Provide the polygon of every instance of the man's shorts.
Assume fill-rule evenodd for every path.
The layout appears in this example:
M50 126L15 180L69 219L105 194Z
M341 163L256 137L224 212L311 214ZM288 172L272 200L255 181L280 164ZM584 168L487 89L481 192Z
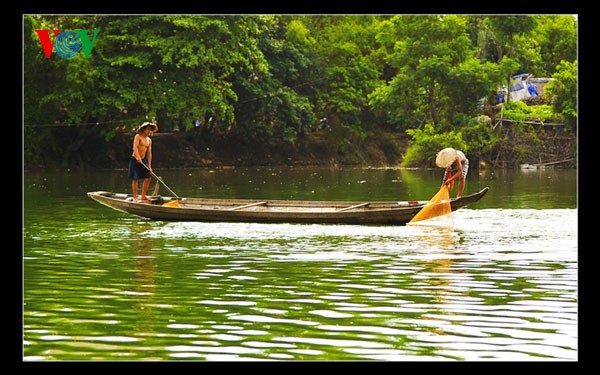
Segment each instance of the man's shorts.
M150 178L150 173L148 169L136 161L135 157L131 156L129 163L129 167L128 174L129 178L133 180L140 180ZM144 157L141 162L147 165L147 161Z

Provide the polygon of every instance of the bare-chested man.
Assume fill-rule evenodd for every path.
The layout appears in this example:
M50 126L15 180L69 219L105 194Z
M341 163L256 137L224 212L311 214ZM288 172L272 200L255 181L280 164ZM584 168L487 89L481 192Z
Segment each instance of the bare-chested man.
M150 202L146 195L150 184L150 173L152 170L151 164L152 160L152 141L149 135L158 130L155 124L148 122L144 122L138 129L133 142L133 152L130 159L128 176L132 181L133 201L137 203L138 181L143 179L141 198L141 202Z

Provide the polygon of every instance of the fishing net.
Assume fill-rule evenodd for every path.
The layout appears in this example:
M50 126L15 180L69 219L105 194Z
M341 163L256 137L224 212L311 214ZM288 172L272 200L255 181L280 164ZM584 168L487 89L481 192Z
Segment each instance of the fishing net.
M407 225L421 225L447 227L453 227L453 222L448 185L444 184L439 191L411 220Z
M177 200L173 200L162 204L162 206L173 207L179 207L179 201Z

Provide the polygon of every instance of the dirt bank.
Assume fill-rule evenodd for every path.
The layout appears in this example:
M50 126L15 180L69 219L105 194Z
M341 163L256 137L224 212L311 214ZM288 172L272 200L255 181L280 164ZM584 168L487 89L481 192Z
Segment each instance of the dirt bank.
M400 163L402 154L407 146L408 136L396 133L383 133L371 134L360 146L350 146L344 150L330 149L327 132L312 132L305 134L294 146L288 143L248 145L242 141L220 138L205 139L198 132L190 131L188 132L156 133L153 137L153 166L159 168L192 168L238 166L299 165L352 165L373 166L396 165ZM97 168L124 168L129 157L133 135L125 134L109 142L105 154L108 158L96 158L90 163Z
M288 165L384 167L400 165L403 156L406 152L410 139L405 133L379 130L369 133L363 142L341 144L334 133L326 130L307 133L294 144L284 143L267 143L251 144L245 140L228 137L208 136L192 130L187 132L157 133L153 136L153 167L162 169L183 168L211 168L245 166L269 166ZM511 135L510 127L499 127L498 134L509 140L504 146L489 154L481 154L472 149L468 155L473 166L480 165L490 168L513 168L525 163L536 164L561 162L553 165L558 167L571 168L576 167L577 142L575 134L568 132L563 133L551 128L547 131L539 129L536 138L520 139ZM65 169L63 168L123 169L127 168L132 146L133 133L121 133L108 141L100 137L94 138L90 137L77 146L77 151L70 153L71 157L67 160L59 153L51 157L47 153L44 162L39 164L29 163L26 169L52 168Z

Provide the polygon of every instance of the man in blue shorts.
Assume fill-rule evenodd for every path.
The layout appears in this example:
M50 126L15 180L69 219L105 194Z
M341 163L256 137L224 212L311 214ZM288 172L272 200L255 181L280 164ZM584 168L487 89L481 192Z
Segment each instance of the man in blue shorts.
M157 126L155 124L148 122L144 122L138 129L133 142L133 152L130 158L128 176L132 181L133 201L137 203L138 185L138 181L143 179L141 197L141 202L149 202L147 195L147 191L150 184L150 173L152 170L151 164L152 160L152 142L150 135L157 130Z

